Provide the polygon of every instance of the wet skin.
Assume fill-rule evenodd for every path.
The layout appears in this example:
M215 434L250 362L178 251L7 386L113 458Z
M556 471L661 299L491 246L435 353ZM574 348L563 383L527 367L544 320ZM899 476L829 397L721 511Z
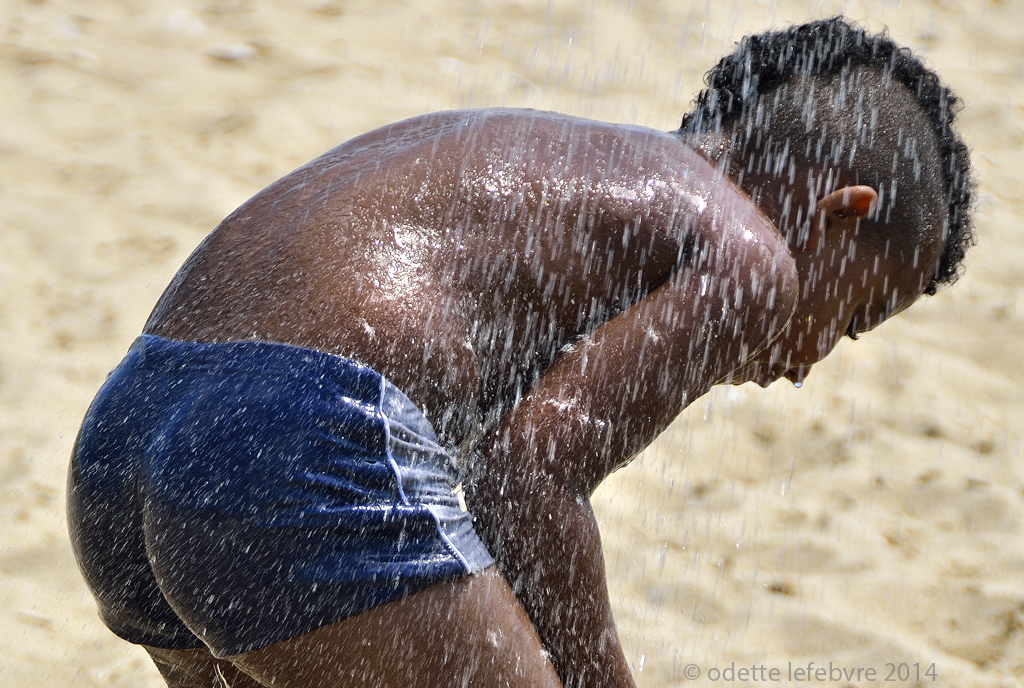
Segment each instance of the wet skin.
M430 115L395 124L354 139L269 186L227 218L188 260L158 303L145 332L172 338L205 341L254 339L290 343L345 355L375 367L423 407L441 435L456 445L472 433L483 413L505 407L549 366L562 345L606 321L677 272L695 250L687 241L702 240L702 272L728 292L730 276L712 271L719 264L739 270L743 244L772 264L759 272L773 279L792 279L789 256L767 218L701 156L673 135L537 112L494 110ZM786 322L785 304L776 304L769 328L780 329ZM744 332L751 354L770 332ZM702 394L713 375L700 375L690 382L691 393ZM733 361L723 361L714 371L728 370Z
M144 331L167 338L196 341L267 340L347 355L379 370L423 409L444 442L470 463L465 497L499 569L472 577L483 582L442 585L289 641L231 659L248 674L272 685L335 685L354 668L388 664L387 647L359 644L384 626L407 637L435 638L435 628L451 621L439 608L460 608L457 628L443 635L456 645L447 664L423 661L417 682L443 686L472 660L471 685L587 685L632 686L632 679L617 638L608 599L600 540L588 497L603 479L646 447L686 405L720 381L730 381L788 325L799 296L797 264L781 236L749 197L702 155L674 135L538 112L493 110L433 114L392 125L352 140L269 186L228 217L187 261L155 308ZM510 638L490 663L459 653L459 636ZM402 677L381 677L379 685L401 685ZM517 663L531 667L529 677L509 668ZM406 658L412 668L431 654Z

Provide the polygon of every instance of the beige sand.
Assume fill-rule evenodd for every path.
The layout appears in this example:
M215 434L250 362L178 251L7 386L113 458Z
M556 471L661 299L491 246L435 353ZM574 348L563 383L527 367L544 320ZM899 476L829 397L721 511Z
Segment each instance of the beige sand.
M332 146L372 127L430 110L499 105L536 107L673 129L708 66L742 34L775 24L843 11L921 51L970 104L961 119L980 177L979 244L961 283L855 343L845 341L804 387L722 389L697 402L647 454L603 485L596 500L605 530L612 591L628 652L642 686L708 685L709 670L736 664L782 668L813 661L889 672L884 663L935 665L941 686L1024 686L1024 471L1021 454L1024 313L1018 303L1024 253L1021 157L1024 140L1024 11L1015 2L692 2L631 2L395 0L123 0L103 4L65 0L5 0L0 9L0 391L0 686L161 686L143 651L117 640L100 624L67 545L63 513L65 464L81 417L105 373L118 362L177 266L219 219L262 186ZM702 669L696 682L684 677L690 662Z

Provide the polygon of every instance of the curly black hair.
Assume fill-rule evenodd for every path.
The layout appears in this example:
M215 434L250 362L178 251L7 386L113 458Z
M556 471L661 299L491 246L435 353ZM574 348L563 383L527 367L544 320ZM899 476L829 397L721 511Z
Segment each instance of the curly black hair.
M871 34L837 16L780 30L744 37L734 52L724 58L705 75L706 88L695 98L695 110L683 117L680 135L700 135L720 128L758 106L759 98L794 78L838 75L859 67L875 68L887 79L903 85L913 96L933 128L937 144L948 210L944 234L944 249L932 280L923 291L932 295L940 285L954 283L961 274L964 255L975 242L971 215L974 189L968 148L953 127L955 116L962 108L960 99L907 48L899 46L886 33Z

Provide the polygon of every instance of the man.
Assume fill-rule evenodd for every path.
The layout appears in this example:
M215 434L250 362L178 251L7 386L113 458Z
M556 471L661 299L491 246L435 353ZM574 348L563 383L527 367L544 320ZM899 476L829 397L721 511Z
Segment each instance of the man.
M955 277L971 239L969 159L951 126L956 99L908 51L835 18L749 38L710 72L695 112L672 134L529 111L493 110L431 114L355 138L273 184L229 216L190 257L158 303L141 338L101 390L83 424L70 470L69 519L77 556L107 625L124 639L146 646L170 686L335 686L339 685L632 686L632 679L615 631L590 495L601 481L647 446L684 407L716 384L802 379L845 333L854 338Z

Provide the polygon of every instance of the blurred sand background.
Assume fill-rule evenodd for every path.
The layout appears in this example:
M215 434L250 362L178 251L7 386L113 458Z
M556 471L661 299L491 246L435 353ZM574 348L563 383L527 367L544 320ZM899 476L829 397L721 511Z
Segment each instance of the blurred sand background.
M1024 467L1022 463L1024 211L1024 6L1016 2L599 1L333 0L0 0L0 629L0 686L161 686L144 652L115 638L101 625L67 543L63 504L66 461L81 417L107 371L119 361L178 265L223 216L267 183L340 142L384 123L439 109L503 105L543 108L668 130L675 128L708 67L744 33L840 11L917 49L967 101L960 129L974 149L980 196L977 245L963 281L858 341L845 341L799 391L790 385L721 389L696 402L642 458L604 483L596 497L621 633L641 686L707 685L711 667L829 663L887 671L886 662L935 666L938 682L922 675L923 686L1024 686ZM871 683L861 680L820 685L916 685L915 680ZM694 682L682 673L691 662L703 671Z

